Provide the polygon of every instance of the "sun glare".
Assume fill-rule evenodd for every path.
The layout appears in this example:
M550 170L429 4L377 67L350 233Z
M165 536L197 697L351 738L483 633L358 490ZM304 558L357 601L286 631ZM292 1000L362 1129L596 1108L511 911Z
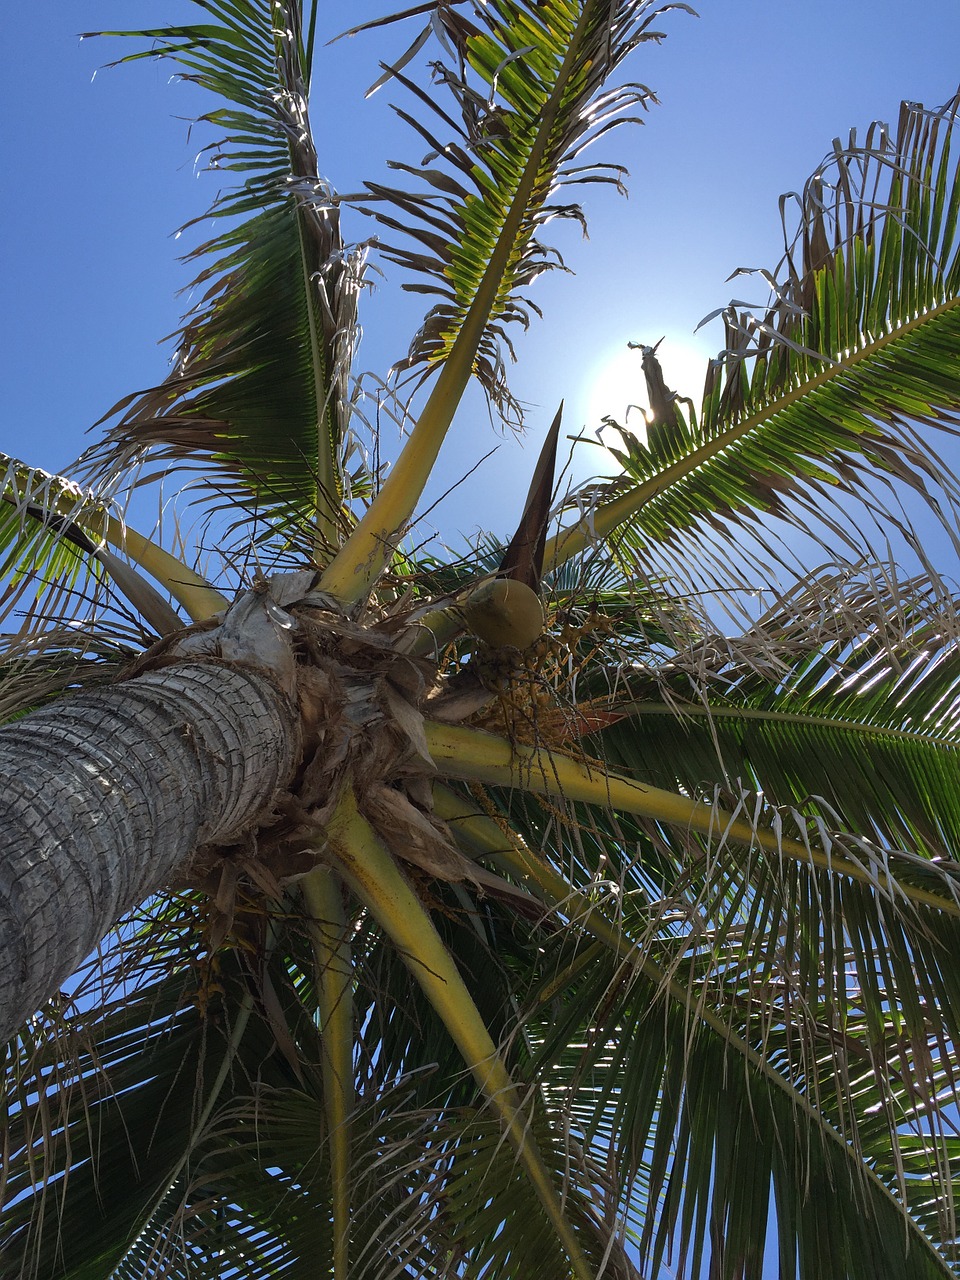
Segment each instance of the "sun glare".
M645 433L647 402L646 386L642 369L642 351L628 347L625 339L621 346L592 369L586 395L586 428L588 433L596 432L607 415L640 437ZM706 347L665 337L658 347L657 354L667 386L681 396L690 398L699 409L709 352Z

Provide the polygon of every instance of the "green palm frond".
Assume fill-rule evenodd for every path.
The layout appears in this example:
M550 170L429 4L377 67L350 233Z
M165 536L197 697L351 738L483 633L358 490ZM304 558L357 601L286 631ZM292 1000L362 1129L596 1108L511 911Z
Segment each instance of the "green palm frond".
M540 236L544 225L555 217L583 219L581 208L566 198L570 188L586 183L622 184L622 165L577 163L585 149L635 112L646 110L655 97L647 87L633 82L609 88L608 81L640 43L663 38L651 25L670 9L688 9L687 5L617 0L531 0L521 4L467 5L469 15L439 4L430 18L445 60L431 60L432 88L423 90L398 67L386 67L384 76L406 87L419 112L396 108L430 149L419 167L399 162L392 166L408 178L407 188L366 183L376 201L365 208L388 233L380 251L417 277L403 287L439 297L396 371L434 369L448 357L460 332L476 312L483 325L473 372L503 410L518 411L507 390L504 368L510 323L528 324L533 305L519 293L544 271L564 264Z
M784 604L763 617L743 639L718 647L709 636L685 654L675 654L656 669L622 671L619 695L605 704L612 720L625 717L603 732L603 751L610 764L662 786L686 789L741 786L760 790L771 803L816 812L919 858L955 860L960 846L960 812L957 808L956 695L958 676L958 620L947 599L925 579L891 585L887 577L861 569L848 574L824 571L790 594Z
M640 822L624 811L564 803L559 784L548 804L501 795L505 819L550 870L539 877L539 862L493 859L529 888L540 883L562 917L605 941L619 967L605 975L586 939L575 943L556 967L577 976L581 951L599 985L581 1009L581 1035L550 1006L550 1034L570 1049L571 1105L582 1110L606 1100L595 1120L599 1146L623 1152L624 1197L637 1177L633 1201L653 1258L672 1236L695 1271L706 1240L716 1264L758 1275L770 1190L777 1200L784 1257L800 1250L804 1275L875 1275L879 1257L866 1236L842 1259L818 1246L820 1199L803 1188L846 1185L891 1250L906 1208L929 1238L944 1241L946 1262L929 1257L892 1255L882 1274L953 1275L952 1205L955 1145L938 1120L939 1108L956 1096L957 987L951 958L960 944L956 922L910 903L908 886L939 881L945 902L956 898L955 612L930 582L899 583L862 569L859 573L823 573L789 595L738 644L706 632L686 650L649 643L641 627L616 639L633 661L617 670L614 696L591 707L615 720L591 742L600 793L611 768L684 795L719 796L728 810L762 828L802 832L809 860L783 857L727 838L720 819L710 841L661 820ZM656 1074L647 1046L664 1023L664 1002L685 1052ZM643 984L652 984L633 1020L610 1008L612 991ZM655 1074L635 1129L623 1096L649 1067ZM611 1059L606 1085L580 1059L583 1046ZM799 1112L812 1128L787 1158ZM584 686L606 689L602 658ZM718 1078L726 1081L723 1111L716 1112ZM634 1036L644 1064L625 1057ZM599 935L587 918L610 920ZM685 1081L671 1102L669 1079ZM631 704L627 695L642 688L646 700ZM866 873L848 880L844 862Z
M222 104L201 118L224 134L221 142L208 148L210 167L242 175L241 185L219 197L208 215L219 231L189 254L187 261L203 263L192 287L199 298L185 316L171 373L160 386L122 401L113 411L120 419L86 461L92 473L124 471L145 457L186 467L213 463L216 491L254 499L273 522L313 530L319 554L326 557L342 538L343 462L351 410L350 377L363 256L342 243L338 204L319 174L307 106L313 39L313 20L304 34L302 2L195 0L212 20L187 26L122 33L151 41L149 48L121 60L164 57L180 65L184 77L215 94Z
M895 138L882 126L873 126L864 141L837 148L804 186L797 229L786 234L787 252L769 310L757 315L732 305L725 310L726 348L709 372L699 417L673 403L651 423L645 442L624 432L625 448L616 451L626 473L586 522L560 534L547 555L564 559L623 523L620 535L642 557L702 551L705 534L755 528L768 532L776 517L854 545L843 505L859 499L868 518L893 528L904 519L897 509L897 493L919 492L952 538L959 494L947 468L918 433L927 426L953 434L960 409L960 243L956 234L960 181L953 136L958 104L956 97L936 112L905 103Z
M412 194L395 189L377 189L403 213L402 225L380 211L430 253L393 250L394 258L425 273L445 299L430 312L406 362L438 373L403 450L351 538L325 572L323 589L352 604L367 594L391 556L413 514L471 377L476 375L496 401L506 398L500 345L506 322L526 316L517 291L532 281L549 258L536 236L544 220L575 208L551 203L555 190L566 182L580 182L597 173L572 164L583 148L618 122L623 112L651 96L645 87L633 84L611 89L606 85L624 59L645 41L661 37L649 29L655 15L684 4L655 7L648 0L526 0L522 2L471 6L475 24L439 4L436 15L456 53L457 67L438 72L460 106L465 124L460 128L442 111L446 123L458 130L459 140L447 145L424 133L435 152L415 174L425 181L428 189Z
M234 1189L227 1175L214 1176L229 1155L220 1145L222 1112L240 1107L258 1088L279 1090L297 1082L289 1060L278 1048L281 1015L266 998L274 984L258 967L249 940L212 958L207 943L216 924L204 899L192 893L153 901L148 911L123 922L101 955L90 961L80 980L6 1047L5 1230L0 1255L5 1271L24 1277L66 1276L74 1280L166 1273L162 1265L200 1266L212 1233L223 1231L223 1254L257 1255L270 1220L257 1200L228 1201L224 1188ZM288 996L286 1008L305 1062L318 1056L316 1032L308 1017L296 1019Z
M395 950L378 944L377 932L369 924L357 977L359 1018L364 1028L360 1074L364 1091L393 1089L407 1100L406 1135L399 1149L410 1201L406 1212L420 1214L419 1229L433 1256L475 1265L482 1259L492 1275L536 1274L538 1249L555 1275L569 1274L551 1226L523 1172L457 1055L442 1023ZM518 984L528 982L528 924L519 927L511 907L492 897L478 898L448 891L437 897L436 925L515 1078L521 1080L537 1145L584 1250L596 1265L605 1235L602 1225L612 1192L602 1162L591 1167L538 1078L529 1075L530 1046L525 1032L516 1022ZM611 1276L634 1276L618 1241L609 1242ZM395 1194L394 1182L382 1174L369 1184L375 1198L378 1185ZM478 1180L487 1190L479 1195Z
M246 1277L305 1276L330 1263L330 1167L318 1037L309 1012L313 1006L307 934L297 917L277 934L272 973L277 1000L272 1013L237 980L229 953L205 958L202 932L190 960L182 952L183 931L202 925L197 898L152 905L153 921L142 930L140 960L128 949L103 958L73 995L73 1006L49 1009L59 1035L41 1023L10 1048L6 1176L6 1255L23 1276L130 1279L145 1274L220 1276L235 1266ZM399 955L379 945L376 929L361 920L357 932L357 1000L363 1014L357 1049L361 1070L349 1175L353 1251L350 1276L448 1276L452 1259L483 1258L492 1275L506 1277L547 1257L558 1276L567 1265L532 1189L521 1177L498 1122L479 1098L432 1007L419 996ZM490 951L495 931L513 929L509 911L479 904L466 913L451 899L444 929L492 1026L513 1032L508 965L521 967L524 943L516 933L504 962ZM598 1264L604 1245L601 1167L584 1160L542 1109L532 1121L566 1213ZM633 1280L630 1264L614 1245L610 1275ZM111 986L95 1013L80 1011L105 978ZM526 1053L521 1038L508 1051L518 1066ZM288 1027L290 1050L278 1049L280 1026ZM482 915L491 934L484 943L475 924Z
M106 628L97 618L88 626L69 625L45 628L39 635L5 636L0 643L0 723L5 723L71 691L111 681L121 673L141 650L143 638L140 628L133 628L124 636L116 624Z
M715 1274L760 1280L771 1196L778 1206L782 1274L808 1276L951 1276L957 1273L949 1217L949 1180L957 1174L955 1143L928 1140L925 1160L919 1142L907 1141L911 1173L906 1196L928 1230L934 1204L942 1215L931 1234L949 1242L942 1257L928 1247L918 1226L906 1217L900 1199L904 1181L891 1153L888 1125L873 1078L876 1069L868 1054L852 1060L844 1089L859 1102L860 1115L875 1108L875 1118L853 1134L840 1100L829 1054L829 1029L825 1024L806 1071L784 1068L791 1053L789 1037L771 1015L749 1035L753 1061L741 1056L744 1002L736 1002L736 976L729 981L731 999L717 1031L707 1027L695 1014L703 997L686 971L678 972L678 986L689 993L689 1010L662 1007L662 989L614 958L594 958L575 982L558 991L555 982L543 983L548 1000L528 1024L550 1089L569 1106L584 1140L616 1170L643 1256L653 1275L665 1260L682 1276L697 1276L708 1257ZM833 1220L829 1201L862 1207L856 1222ZM910 1108L910 1089L902 1079L893 1086L900 1116ZM852 1017L843 1030L849 1044L866 1043L861 1022ZM567 935L549 966L566 964L577 944Z
M103 572L93 550L106 541L105 534L112 513L104 503L69 479L26 466L18 460L4 455L0 459L4 469L0 506L0 570L6 583L0 614L5 620L25 603L29 619L74 620L96 610L96 603L102 599ZM64 520L77 531L78 537L69 540L60 535ZM86 538L86 546L80 545L79 538ZM24 629L33 629L28 621Z
M7 619L22 603L25 607L24 634L37 627L82 624L98 617L100 627L107 627L107 611L128 613L130 605L143 620L142 637L169 633L183 625L179 615L142 573L143 569L195 618L216 613L226 602L198 573L126 524L119 506L97 489L85 489L72 480L27 465L7 455L0 455L3 474L0 484L0 571L7 583L0 606L0 618Z
M956 1175L954 1143L917 1110L917 1099L954 1098L955 977L942 962L956 951L956 920L946 934L934 916L918 922L912 934L861 885L843 886L823 872L813 885L805 867L768 875L755 858L742 861L722 842L711 851L662 828L632 823L627 815L540 807L514 798L505 809L512 830L526 832L532 849L559 868L542 882L556 884L552 898L567 925L542 941L543 974L528 999L525 1027L538 1052L537 1077L568 1103L576 1126L617 1171L646 1253L659 1258L668 1241L691 1255L689 1275L696 1276L705 1239L720 1274L759 1276L769 1194L777 1195L782 1257L801 1250L805 1277L877 1275L876 1239L890 1254L883 1275L953 1275L952 1180ZM850 1257L816 1247L826 1185L847 1204L858 1202L869 1225ZM919 1221L947 1251L939 1258L918 1230ZM579 934L579 927L605 942L600 953ZM910 1122L906 1156L900 1154L900 1128ZM913 965L926 976L919 998ZM585 897L563 889L580 881ZM526 861L529 882L538 879L533 863ZM918 1214L918 1223L907 1222L904 1206Z
M139 973L139 999L119 998L116 992L87 1019L66 1018L65 1000L7 1048L6 1191L12 1203L7 1206L3 1249L9 1273L35 1277L63 1274L77 1276L108 1275L130 1235L135 1235L154 1200L164 1196L173 1169L189 1139L197 1065L206 1033L202 1021L178 1008L190 984L189 970L175 976L159 967L153 974ZM76 993L80 999L97 992L98 975L92 971ZM156 956L158 967L170 956L161 949ZM41 1105L47 1092L52 1105Z

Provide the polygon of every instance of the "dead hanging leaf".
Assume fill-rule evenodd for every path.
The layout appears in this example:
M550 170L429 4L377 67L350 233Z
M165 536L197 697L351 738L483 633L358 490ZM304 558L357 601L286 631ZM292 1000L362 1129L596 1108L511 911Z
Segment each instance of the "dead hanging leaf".
M436 677L436 664L426 659L398 655L394 655L386 673L388 682L415 703L420 700L428 686L432 684Z
M426 703L426 710L429 718L447 723L459 723L487 707L496 697L496 691L480 678L474 668L467 667L446 680L439 693Z
M238 877L238 870L232 862L225 860L221 863L221 872L209 915L205 932L205 941L210 955L217 952L234 926Z
M543 902L480 865L472 865L472 878L479 888L486 893L512 905L529 919L544 922L550 911Z
M396 856L447 882L477 881L473 864L458 851L439 823L414 806L402 792L385 786L370 786L358 796L365 815Z
M384 714L381 704L379 680L364 681L349 677L348 669L344 668L345 679L344 684L345 693L344 714L356 730L370 732L373 727L384 720Z
M282 887L270 867L260 860L254 857L241 856L238 860L241 868L249 878L261 891L269 899L280 901L283 896Z
M267 581L268 592L272 599L283 609L299 602L313 590L320 575L316 570L302 570L293 572L272 574Z
M389 683L385 682L382 689L384 701L391 720L406 741L408 753L413 756L421 770L431 774L435 772L435 767L426 738L423 717L419 710L413 705Z
M220 875L214 899L215 908L231 922L235 908L238 871L236 864L226 859L222 861Z
M313 757L304 768L298 789L298 800L308 810L326 807L331 796L339 790L345 770L345 765L353 735L349 731L339 734L329 734Z
M318 661L315 666L301 665L298 674L298 687L301 721L303 725L305 742L309 744L316 743L321 747L331 735L331 727L341 719L346 695L334 671L324 662Z
M300 1083L305 1085L298 1048L289 1028L283 1008L265 963L261 962L255 966L251 965L252 980L277 1047Z
M412 774L403 779L403 786L404 792L415 806L423 812L432 814L434 806L432 778L422 775Z

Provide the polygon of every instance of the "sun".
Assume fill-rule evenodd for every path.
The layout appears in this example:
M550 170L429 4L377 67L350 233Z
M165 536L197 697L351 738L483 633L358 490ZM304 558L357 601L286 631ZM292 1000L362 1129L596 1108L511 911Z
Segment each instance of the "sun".
M585 423L588 433L596 431L608 416L640 437L645 435L647 400L646 388L641 362L643 353L638 349L630 349L625 339L620 346L601 359L589 373L585 400L586 404ZM656 350L667 386L681 397L688 397L699 410L707 364L711 354L705 345L664 337ZM656 344L657 335L649 343L650 347Z

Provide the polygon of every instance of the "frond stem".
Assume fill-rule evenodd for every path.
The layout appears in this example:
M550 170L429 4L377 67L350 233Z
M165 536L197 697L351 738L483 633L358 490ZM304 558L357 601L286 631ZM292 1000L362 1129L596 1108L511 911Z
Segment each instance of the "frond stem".
M883 869L869 870L841 855L821 851L767 828L757 827L710 804L648 785L551 750L512 743L493 734L458 725L425 722L425 730L431 754L441 771L448 776L498 786L514 787L539 794L616 809L697 832L720 841L734 841L748 848L759 846L765 850L829 872L846 875L889 895L933 907L945 914L960 917L959 901L896 880Z
M74 522L95 542L98 536L123 553L164 587L185 610L194 622L205 620L227 607L228 601L198 574L177 558L106 510L98 510L96 532L83 525L79 506L80 494L74 485L59 494L44 485L44 492L32 492L37 478L56 479L23 464L15 463L7 474L7 488L0 496L5 501L18 508L27 503L43 508L43 498L49 499L46 507Z
M417 422L381 489L323 576L319 587L346 603L354 603L366 595L393 554L397 539L414 511L471 376L477 352L521 231L567 86L567 82L579 58L581 44L592 17L594 6L588 2L582 9L551 92L539 118L527 160L504 218L501 231L455 340Z
M309 929L316 967L316 988L321 1028L323 1089L329 1141L334 1238L333 1256L335 1280L349 1280L351 1116L355 1108L353 1053L353 965L348 923L344 907L339 876L325 867L318 866L301 879L300 888L310 916Z
M439 937L427 911L378 836L358 810L352 792L343 798L328 826L329 850L346 882L387 933L456 1044L482 1092L496 1109L558 1238L568 1256L577 1280L593 1280L593 1273L566 1218L541 1155L524 1117L519 1093L458 970L455 961Z
M946 738L939 738L930 734L862 721L830 717L715 704L680 704L678 711L662 703L634 701L619 703L610 708L611 712L623 713L624 718L663 715L675 718L709 718L740 720L753 720L771 724L797 725L814 728L822 728L901 741L954 750L952 742Z

